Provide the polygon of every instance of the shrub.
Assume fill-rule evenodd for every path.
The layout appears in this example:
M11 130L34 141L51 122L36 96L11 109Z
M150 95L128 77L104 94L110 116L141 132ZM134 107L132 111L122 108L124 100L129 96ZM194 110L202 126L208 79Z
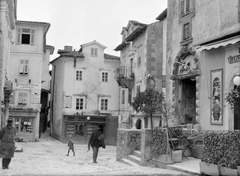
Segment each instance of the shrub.
M240 142L239 135L240 137L240 132L228 131L227 132L221 131L217 131L213 132L206 132L204 135L204 146L203 151L202 162L213 164L230 168L235 169L239 166L240 166Z

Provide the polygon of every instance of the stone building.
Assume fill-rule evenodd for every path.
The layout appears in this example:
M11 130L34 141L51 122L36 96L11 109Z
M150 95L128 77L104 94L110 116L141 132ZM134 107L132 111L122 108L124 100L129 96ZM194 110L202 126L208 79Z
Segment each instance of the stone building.
M167 73L167 87L166 96L172 104L175 111L174 120L175 123L184 124L189 123L201 125L202 130L233 130L240 129L240 122L237 114L231 110L225 100L226 95L234 88L233 79L239 71L239 59L240 23L240 0L227 1L193 0L168 0L167 27L167 59L166 63Z
M50 62L52 66L51 103L51 118L52 136L63 142L67 141L67 136L72 135L76 142L82 143L86 143L95 125L99 125L103 133L108 144L116 144L116 136L117 130L119 89L114 77L116 73L116 69L119 67L120 61L119 57L104 53L105 46L94 40L94 41L81 45L80 51L73 51L71 46L65 46L63 50L58 50L59 57Z
M6 96L4 100L4 95L6 92L4 88L6 80L9 80L9 74L7 70L9 64L10 52L10 47L11 43L15 41L13 37L13 31L16 27L16 17L17 1L15 0L1 0L0 3L0 91L1 89L0 98L1 102L4 102L4 107L2 107L0 115L0 127L1 127L6 124L7 116L5 119L6 113L6 103L8 98ZM9 88L11 88L11 83L10 86Z
M121 64L116 75L116 80L120 88L120 99L119 120L120 128L134 128L137 120L140 119L141 128L150 128L150 118L144 118L143 115L135 113L130 105L134 96L136 96L138 92L142 92L149 88L154 88L161 92L165 87L165 76L163 70L164 56L165 58L166 52L162 50L166 47L164 41L165 41L163 29L166 28L166 20L163 22L166 17L166 13L161 16L161 20L150 24L144 24L136 21L130 20L125 28L124 26L121 31L122 39L122 43L118 45L115 49L116 51L120 51L121 60ZM154 127L161 125L160 115L155 114L153 119L154 123Z
M44 89L50 89L43 85L47 83L49 87L49 77L44 76L49 73L47 64L48 64L50 55L53 53L54 47L46 45L46 36L48 31L50 27L50 23L43 22L23 21L17 21L15 31L14 29L13 35L14 41L11 45L11 51L9 63L8 68L8 76L9 80L13 83L13 92L10 98L9 116L13 118L13 122L17 129L17 136L22 137L26 141L37 141L41 133L40 118L41 109L42 105L48 105L47 101L46 99L46 104L43 103L41 99L48 98L48 95L43 95Z

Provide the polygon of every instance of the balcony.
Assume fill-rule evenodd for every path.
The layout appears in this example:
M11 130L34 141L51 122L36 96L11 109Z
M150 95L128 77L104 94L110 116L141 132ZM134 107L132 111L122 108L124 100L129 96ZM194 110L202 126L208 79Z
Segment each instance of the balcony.
M132 89L132 88L134 84L134 73L132 71L131 67L124 66L120 66L117 70L117 72L115 78L119 86L122 86L120 87L125 88Z

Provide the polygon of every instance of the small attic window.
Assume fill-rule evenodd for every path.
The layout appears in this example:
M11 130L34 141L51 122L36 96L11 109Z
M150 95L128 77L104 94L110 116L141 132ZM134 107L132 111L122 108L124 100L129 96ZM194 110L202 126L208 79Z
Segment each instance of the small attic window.
M91 56L93 57L97 57L98 55L98 49L96 48L91 48Z

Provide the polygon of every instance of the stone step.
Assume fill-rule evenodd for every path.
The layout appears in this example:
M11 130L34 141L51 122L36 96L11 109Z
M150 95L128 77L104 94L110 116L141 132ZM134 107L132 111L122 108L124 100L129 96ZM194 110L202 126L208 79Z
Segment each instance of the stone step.
M140 157L138 157L134 155L128 155L127 159L131 160L133 162L137 163L139 165L141 160Z
M134 153L133 154L138 157L141 158L141 152L138 150L134 150Z
M140 165L128 159L124 158L122 158L122 161L127 164L134 166L140 166Z

